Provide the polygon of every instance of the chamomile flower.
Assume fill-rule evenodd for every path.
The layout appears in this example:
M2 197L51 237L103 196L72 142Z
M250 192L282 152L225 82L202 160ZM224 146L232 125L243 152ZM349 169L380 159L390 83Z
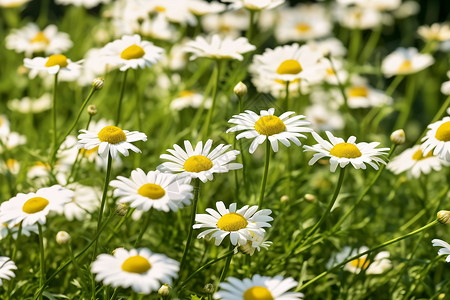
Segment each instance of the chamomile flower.
M88 9L94 8L95 7L102 3L108 3L111 1L109 0L58 0L54 1L58 4L65 5L67 5L82 6Z
M227 210L223 202L216 202L217 211L210 208L205 210L210 214L197 214L195 220L197 223L193 225L193 229L208 228L197 236L197 238L203 238L208 237L215 240L215 245L220 245L224 239L229 235L231 244L236 245L243 245L250 241L253 239L252 234L263 235L265 231L262 227L270 227L272 226L268 223L274 219L268 215L272 214L270 209L263 209L258 211L258 206L252 206L250 207L247 205L236 211L236 203L232 203Z
M226 37L222 39L219 35L215 34L209 38L205 38L201 36L197 36L195 40L187 42L185 47L185 51L192 54L189 60L193 60L199 57L205 57L215 59L235 59L240 61L244 60L242 54L256 49L255 45L251 45L245 37L240 37L234 40L230 37Z
M338 6L335 12L337 19L342 26L353 29L360 29L362 30L374 28L380 25L382 18L382 14L374 8L366 7L352 6L348 7L344 7Z
M75 192L57 185L51 187L39 189L36 193L30 193L26 194L20 193L14 197L7 201L2 203L0 207L0 223L9 223L10 227L22 222L23 227L24 226L32 225L37 223L41 224L45 224L47 215L52 211L59 213L63 213L63 208L65 204L71 202Z
M77 62L73 62L65 56L61 54L58 54L47 57L36 57L32 59L26 58L24 60L24 66L30 69L30 77L33 78L40 72L38 71L44 71L51 75L55 74L60 73L61 76L68 77L75 77L81 75L81 65Z
M110 285L113 287L121 287L126 288L131 287L133 291L137 293L148 294L159 289L162 283L166 283L171 284L173 279L176 278L179 270L179 263L162 254L153 253L147 248L133 249L129 251L122 248L117 248L112 255L106 254L100 254L92 264L91 272L96 274L95 281L101 281L106 285Z
M272 148L274 152L278 152L278 140L287 147L289 147L291 141L298 146L302 146L299 137L305 138L307 137L300 132L311 132L312 129L305 126L310 125L310 121L302 120L304 116L300 115L289 117L296 112L289 111L284 113L278 117L274 115L275 109L271 107L270 109L261 111L259 115L249 110L233 117L229 122L237 125L227 130L227 132L244 131L235 136L238 140L242 138L254 139L250 146L249 151L250 153L254 153L258 146L267 140L271 143Z
M5 150L9 150L26 143L26 137L16 132L11 132L7 135L0 135L0 142L1 140L0 147L0 153L4 152Z
M417 145L405 150L399 155L394 158L388 163L387 168L391 170L395 174L399 174L407 170L409 174L416 178L420 177L421 174L428 174L432 171L439 171L442 169L442 165L447 165L449 164L435 156L434 157L430 151L428 155L424 156L420 145Z
M20 223L17 224L13 226L11 226L7 223L0 223L0 239L6 238L10 233L13 239L17 239ZM33 233L38 234L38 228L36 224L35 225L23 226L22 225L21 232L21 236L30 236L32 232Z
M381 274L392 267L391 261L389 259L390 255L388 251L382 251L370 259L368 255L364 255L358 258L351 261L344 265L344 270L357 274L364 270L366 274ZM370 249L364 246L356 249L346 246L338 253L326 264L329 269L351 257L369 250Z
M246 277L243 281L233 277L228 277L226 282L219 283L219 291L214 294L214 299L231 300L247 300L251 299L254 300L258 299L265 300L298 300L303 299L304 294L296 292L287 292L291 289L297 286L298 284L292 277L284 278L280 275L273 277L261 276L256 274L251 279Z
M314 130L319 131L334 130L338 130L343 129L345 124L342 115L335 109L331 109L324 104L318 103L307 107L305 110L305 115L307 119L311 121L311 126Z
M263 248L267 250L272 244L272 242L270 241L264 241L264 236L252 233L251 232L252 238L252 239L246 242L246 243L235 248L234 252L237 253L239 248L242 253L247 254L251 256L254 254L255 250L258 250L258 252Z
M171 210L176 211L185 205L189 205L190 201L193 197L192 193L193 187L185 182L187 181L174 174L162 173L158 171L150 171L146 174L143 170L139 169L131 171L131 178L129 179L119 175L116 180L111 181L110 185L116 188L114 191L114 196L119 198L119 203L130 203L130 207L140 210L147 211L152 208L168 212Z
M450 162L450 117L446 116L441 120L431 124L428 126L429 130L427 131L426 135L422 140L422 147L424 155L428 155L428 153L433 149L433 155Z
M166 150L172 155L166 154L162 154L159 158L169 160L156 168L159 170L165 172L177 173L183 176L187 176L191 178L199 178L203 183L213 179L213 173L225 173L231 170L234 170L242 168L242 164L238 163L232 163L240 152L236 150L226 151L232 146L230 145L219 144L212 152L211 149L213 141L210 138L203 146L203 142L199 141L194 149L189 141L184 140L185 150L175 144L173 149Z
M418 30L418 35L423 39L426 41L434 41L443 42L449 40L450 40L450 24L445 24L435 23L430 26L424 25L419 27Z
M0 257L0 286L3 285L3 280L7 280L9 281L10 279L15 277L15 273L11 270L17 270L17 266L15 264L9 257L1 256Z
M144 69L151 66L160 60L164 51L162 48L153 45L153 43L146 41L142 41L140 35L134 34L136 35L124 35L120 40L116 40L105 45L102 51L106 61L111 65L120 67L121 72L131 68L135 69L140 68Z
M127 131L115 126L110 125L105 127L98 131L93 132L85 130L80 130L81 134L77 135L79 140L77 147L81 149L91 150L97 147L99 155L105 158L110 154L113 159L117 157L119 152L125 156L129 155L129 150L139 153L142 151L131 143L138 141L146 141L147 137L145 134L137 131Z
M438 255L448 255L446 258L446 262L450 262L450 245L446 242L442 240L438 239L433 239L432 241L432 245L436 247L443 247L438 251Z
M392 97L388 96L384 91L375 89L369 85L368 85L366 80L362 78L358 78L356 79L352 79L353 83L350 87L347 88L345 92L347 97L348 102L348 106L353 109L359 108L378 107L392 104L393 101Z
M25 97L21 99L14 99L8 102L7 105L10 110L22 113L22 114L33 113L39 113L50 109L52 104L51 100L51 96L49 93L45 93L40 97L36 99L33 99L29 97Z
M434 58L429 54L423 54L419 53L417 49L412 47L408 48L404 48L400 47L392 53L387 56L382 62L382 71L386 77L390 77L396 75L404 75L416 73L428 67L434 63Z
M172 100L170 104L170 108L173 110L178 110L176 111L182 110L188 107L197 108L198 108L202 105L203 101L204 103L204 107L208 109L211 107L212 102L211 98L209 98L204 101L204 96L204 95L191 90L185 90L180 92L178 97Z
M312 132L313 137L319 143L312 146L304 146L305 150L303 151L310 151L317 152L309 162L310 165L325 157L330 157L330 171L334 173L338 165L343 168L350 163L355 169L366 169L366 163L378 171L378 163L386 164L386 162L378 156L385 155L389 148L376 148L380 143L376 142L368 143L363 142L359 143L355 143L357 137L351 136L346 142L344 139L336 137L330 132L326 130L326 134L331 142L329 142L320 137L317 133Z
M203 16L209 14L216 14L226 10L226 5L216 2L209 2L202 0L188 0L187 4L188 8L188 9L193 15L198 16Z
M66 219L70 221L75 220L81 221L86 219L93 212L99 207L102 191L98 187L94 187L82 185L78 183L76 183L68 187L74 191L74 195L72 201L64 205L63 215L65 215Z
M230 6L231 9L238 9L243 7L249 10L259 11L262 10L271 9L276 7L284 3L286 1L284 0L223 0L223 2L233 3Z

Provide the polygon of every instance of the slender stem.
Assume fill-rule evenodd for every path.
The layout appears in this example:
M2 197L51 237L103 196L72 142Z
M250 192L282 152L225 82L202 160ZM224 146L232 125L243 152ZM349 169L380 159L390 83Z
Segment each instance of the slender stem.
M79 149L76 156L75 160L71 167L69 175L67 178L67 183L71 183L71 179L75 179L77 171L77 165L82 149ZM90 115L89 113L89 118L86 126L86 130L88 130L92 117L91 113Z
M360 61L364 62L368 60L373 52L378 42L381 35L382 29L383 28L381 24L375 28L372 32L362 52L360 57Z
M120 88L120 94L119 98L118 107L116 118L116 125L119 125L120 121L121 110L124 93L125 88L128 69L123 72L123 77Z
M200 180L196 177L194 180L193 178L194 195L191 213L191 215L187 240L183 253L182 259L180 263L180 269L179 273L181 277L181 275L186 263L187 256L189 251L191 241L193 232L193 226L195 222L195 217L197 209L197 205L199 196L199 192Z
M53 155L56 151L57 141L57 135L56 106L56 96L57 86L58 74L60 73L56 73L54 77L53 89L52 100L52 132L53 130L52 139L52 156L50 159L51 168L53 168L53 163L54 163L53 159Z
M130 209L129 209L126 215L120 219L120 220L114 228L113 230L108 237L105 242L106 246L108 244L117 232L119 229L127 220L132 214L135 210L137 208L132 208Z
M388 96L392 96L392 95L398 86L402 81L405 77L406 76L401 75L397 75L393 80L386 90L386 95Z
M357 55L359 51L360 46L362 37L362 34L361 29L357 28L353 30L352 31L351 38L349 48L349 60L354 63L355 63L357 59Z
M213 87L212 98L212 104L208 112L206 122L205 121L204 133L203 137L208 139L208 135L209 133L211 120L213 116L217 100L216 101L217 97L218 86L220 81L221 63L221 62L217 60L216 63L215 69L216 79Z
M37 223L38 227L39 238L40 254L40 278L39 283L42 287L46 279L45 278L45 258L44 247L43 236L42 225L39 223ZM42 299L42 295L41 294L40 299Z
M417 81L416 81L414 76L410 76L408 79L406 87L406 99L404 99L403 104L401 108L400 114L398 118L394 128L396 129L403 128L405 125L408 119L414 99L415 86L416 86Z
M137 239L134 244L134 248L136 248L140 243L142 239L143 235L147 229L151 218L151 215L153 211L153 209L150 209L147 213L145 217L144 225L141 228Z
M308 286L319 280L326 275L331 272L352 261L379 249L387 246L414 235L435 225L439 222L435 220L416 230L409 233L396 238L392 239L377 246L345 260L339 264L324 272L323 272L305 284L296 289L297 292L302 290Z
M253 37L254 25L255 15L255 11L253 10L249 10L250 15L249 20L249 24L248 29L246 35L247 38L249 42L251 41Z
M289 111L290 107L289 98L289 87L290 81L286 81L285 86L285 95L284 106L284 110L285 112Z
M270 154L271 156L270 147L270 143L268 139L267 138L265 142L266 144L266 149L265 158L264 171L261 183L258 202L258 209L262 209L262 204L264 200L266 183L267 183L268 172L270 161Z
M112 296L111 296L110 300L115 300L117 297L119 291L119 287L118 287L116 288L115 288Z
M442 105L439 110L435 115L431 121L430 124L434 123L442 118L446 111L450 106L450 96L449 96ZM416 142L416 144L420 143L422 138L424 137L428 129L427 127L423 132L419 138Z
M228 272L231 262L233 255L229 255L231 256L228 256L221 274L219 281L219 283L224 281ZM234 246L231 244L231 240L229 250L232 251Z

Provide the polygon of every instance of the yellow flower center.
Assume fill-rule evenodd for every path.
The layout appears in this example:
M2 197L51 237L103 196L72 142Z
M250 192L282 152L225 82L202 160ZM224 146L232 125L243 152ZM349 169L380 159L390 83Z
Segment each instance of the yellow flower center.
M186 97L191 97L196 94L195 93L195 92L191 90L183 90L185 91L181 91L179 95L181 95L179 96L183 98Z
M40 32L39 32L29 41L32 43L44 43L48 45L50 44L50 42L49 40L42 31Z
M369 266L370 262L366 257L362 257L353 260L349 262L350 264L351 265L356 268L365 269Z
M412 64L410 60L405 60L400 66L398 69L399 72L407 72L411 70L412 66Z
M335 75L335 73L333 69L331 68L330 68L326 70L328 76L329 75Z
M159 185L151 183L147 183L143 185L138 189L138 194L153 200L162 198L165 194L166 193L164 189Z
M264 287L259 286L255 286L246 290L243 295L243 299L246 300L272 300L274 299L272 295L268 289Z
M247 220L240 214L236 213L229 213L222 216L217 223L218 228L222 230L231 232L232 231L237 231L241 229L246 228L248 224Z
M336 145L330 150L330 155L341 158L343 157L348 158L356 158L361 156L362 154L356 145L349 143L340 143Z
M295 28L297 28L295 29L301 33L305 33L311 30L311 26L307 23L298 23Z
M143 57L145 54L145 52L142 47L139 46L134 44L128 47L124 50L122 52L120 56L121 58L126 60L137 59Z
M255 122L255 129L259 134L269 136L280 133L284 131L285 131L286 127L282 120L276 116L271 115L267 115L267 116L260 117L260 119L259 120Z
M213 163L210 159L205 156L201 155L196 155L189 157L185 162L183 167L185 171L190 172L194 172L196 173L209 170L213 167Z
M98 137L101 142L107 142L111 144L116 144L121 142L126 141L126 136L122 129L119 128L115 126L106 126L98 133Z
M23 211L28 214L33 214L42 211L49 203L50 202L46 199L41 197L35 197L28 199L24 204L22 208Z
M443 141L446 142L450 141L450 121L447 121L439 126L436 132L435 136L439 141Z
M279 66L276 71L277 73L282 75L287 74L292 74L292 75L300 73L303 69L300 64L297 60L290 59L282 62Z
M420 160L431 157L433 156L431 151L425 156L424 157L423 153L421 149L419 149L413 154L412 159L415 160L420 161Z
M97 146L89 150L87 150L83 148L81 150L81 154L87 157L88 157L97 152L99 147L100 146Z
M351 87L348 91L348 96L351 97L367 97L368 95L368 88L364 86L353 86L355 87Z
M166 8L162 6L155 6L155 10L158 12L165 12L166 10Z
M45 67L50 67L58 65L61 67L65 67L68 65L67 58L66 56L59 54L55 55L52 55L50 56L45 64Z
M13 170L15 165L19 162L18 161L14 159L8 159L7 158L6 165L9 170Z
M123 262L121 267L123 271L131 273L136 273L141 274L147 272L150 268L151 270L151 265L147 259L139 255L138 255L127 258L124 262Z

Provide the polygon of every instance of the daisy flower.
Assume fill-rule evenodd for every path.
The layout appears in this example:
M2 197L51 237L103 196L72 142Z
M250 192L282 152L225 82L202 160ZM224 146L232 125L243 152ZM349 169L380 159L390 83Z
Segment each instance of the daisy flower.
M310 121L302 120L305 116L301 115L290 117L288 117L295 113L290 111L284 113L278 117L274 115L275 108L269 108L271 109L261 111L259 115L254 112L248 110L245 112L234 116L229 122L237 125L227 130L227 133L244 130L246 131L240 133L235 137L239 140L241 138L254 139L250 146L249 151L250 153L254 153L258 146L268 139L274 152L278 152L278 141L279 141L288 148L290 145L290 141L298 146L302 145L298 137L306 138L307 137L299 132L312 132L311 128L305 127L305 125L310 125Z
M102 3L108 3L111 1L109 0L58 0L54 1L58 4L65 5L84 6L86 9L90 9L95 7Z
M340 113L335 109L331 109L324 104L318 103L310 106L306 107L305 112L306 117L311 121L311 125L313 129L317 131L336 130L340 130L344 128L345 123L341 113Z
M0 223L9 223L10 227L22 222L23 226L33 225L34 223L45 224L47 215L52 211L59 213L63 213L63 208L65 204L70 202L74 196L74 192L58 185L55 185L51 187L39 189L36 193L30 193L26 194L20 193L14 197L7 201L2 203L0 207Z
M299 284L292 277L284 278L280 275L273 277L261 276L255 273L251 279L246 277L243 281L233 277L228 277L226 282L219 283L219 291L214 294L214 299L231 300L263 299L278 300L296 300L303 299L304 294L296 292L287 292Z
M432 170L436 171L440 171L442 169L442 165L449 165L446 162L433 155L429 151L428 155L424 156L420 144L413 147L405 150L401 154L397 156L388 163L387 168L391 170L395 174L399 174L406 171L415 178L419 178L421 174L429 174Z
M436 247L443 247L438 251L438 255L448 255L446 258L446 262L450 262L450 245L446 242L442 240L438 239L433 239L432 241L432 245Z
M370 260L366 254L358 258L351 261L344 265L344 270L353 273L357 274L364 270L366 274L381 274L392 267L391 262L389 258L390 255L388 251L382 251ZM369 248L364 246L357 249L353 248L347 246L342 249L342 251L337 254L327 263L327 267L330 268L344 261L350 257L354 256L367 251Z
M313 51L317 51L321 53L322 53L323 56L330 55L332 56L330 57L341 57L346 55L347 51L347 50L343 44L340 40L334 37L330 37L325 39L308 41L307 44Z
M36 99L33 99L29 97L25 97L21 99L14 99L8 102L7 105L10 110L22 113L23 114L34 113L34 114L42 112L50 109L52 104L51 98L51 94L47 93Z
M439 23L435 23L430 26L426 25L420 26L418 29L418 35L423 39L426 41L434 41L443 42L449 40L450 40L450 24L446 23L442 24Z
M243 7L249 10L259 11L261 10L274 8L284 3L286 1L284 0L225 0L221 1L227 3L233 3L230 5L230 9L238 9Z
M81 73L81 65L77 62L73 62L65 56L61 54L58 54L47 57L36 57L32 59L26 58L24 60L24 66L30 69L30 77L33 78L41 71L46 71L48 74L53 75L59 73L64 77L78 77Z
M32 0L0 0L0 7L9 8L13 8L18 7Z
M37 25L33 23L29 23L24 28L18 29L13 29L11 33L6 38L6 47L11 50L14 50L19 53L25 53L25 56L29 57L34 53L44 52L46 55L53 54L58 54L66 51L71 48L73 44L68 34L67 33L59 32L55 25L48 25L42 32Z
M392 97L388 96L384 91L375 89L367 84L366 80L361 78L354 80L355 84L347 88L345 92L348 100L348 106L353 109L359 108L378 107L387 105L391 105L393 101Z
M161 173L158 171L151 171L146 174L143 170L139 169L131 171L131 178L129 179L119 175L116 180L111 181L110 185L116 188L114 191L114 196L119 198L119 203L130 203L130 207L136 208L139 210L147 211L152 208L168 212L171 210L176 211L185 205L189 205L190 201L193 197L192 193L193 187L185 182L185 180L174 174Z
M424 155L428 155L428 153L433 149L433 155L450 162L450 117L446 116L441 120L431 124L428 126L429 130L427 131L426 135L422 140L422 147Z
M249 254L252 257L256 249L258 252L263 248L267 250L272 244L272 242L270 241L264 241L264 236L252 233L251 232L252 238L252 239L248 241L247 242L247 243L235 248L234 252L237 254L238 250L245 254Z
M156 168L159 170L165 172L177 173L183 176L187 176L191 178L199 178L203 183L213 179L213 173L225 173L231 170L234 170L242 168L242 164L238 163L232 163L240 152L236 150L226 151L232 146L230 145L219 144L214 150L210 152L213 141L209 138L203 147L203 141L198 142L194 149L189 141L185 140L184 142L185 150L175 144L173 149L166 150L172 155L166 154L162 154L159 158L169 160Z
M215 244L216 246L220 245L224 238L229 235L231 244L236 245L243 245L253 240L252 233L258 235L263 235L265 231L262 227L272 227L268 222L274 219L268 215L272 214L270 209L258 210L258 206L252 206L250 207L247 205L238 210L236 210L237 203L232 203L227 210L222 201L216 203L217 211L210 208L205 210L210 214L196 214L195 221L199 223L193 225L193 229L210 228L198 234L197 238L204 238L207 236L215 239Z
M375 27L379 26L382 21L382 14L374 8L366 7L353 6L347 7L338 6L335 11L336 17L341 25L348 28L355 29L359 29L363 30L375 28Z
M245 37L240 37L234 40L230 37L226 37L222 39L218 34L215 34L209 38L205 38L201 36L197 36L195 40L187 42L185 48L185 52L192 53L190 60L193 60L199 57L204 57L216 59L235 59L240 61L244 60L242 54L256 49L255 45L251 45Z
M199 108L202 104L204 102L204 106L207 110L208 109L210 108L212 103L211 98L209 98L204 101L204 95L191 90L185 90L180 92L178 97L172 100L170 104L170 108L177 111L182 110L188 107L197 108Z
M97 187L91 187L76 183L68 187L74 191L74 196L72 199L72 201L64 205L63 215L65 215L66 219L70 221L75 220L81 221L86 219L86 217L89 217L91 213L95 211L100 205L102 191Z
M81 149L91 150L97 147L99 155L105 158L110 154L113 159L117 157L119 152L126 156L130 155L128 149L138 153L142 151L130 143L138 141L147 141L147 136L143 133L136 131L129 132L118 127L110 125L105 127L98 131L93 132L85 130L80 130L81 134L77 135L79 140L77 147Z
M450 80L448 81L446 81L442 83L441 88L441 93L443 93L445 95L450 96ZM446 74L449 79L450 79L450 71L446 71L448 72Z
M11 270L17 270L17 266L15 264L9 257L1 256L0 257L0 286L3 285L3 280L7 280L9 281L10 279L15 277L15 273Z
M10 150L16 147L21 145L26 144L26 137L16 132L11 132L7 135L0 135L0 153L2 153L6 148L6 150Z
M361 169L366 170L366 163L378 171L378 163L386 164L386 162L378 156L385 155L389 148L374 148L381 143L375 142L369 143L363 142L359 143L355 143L357 137L351 136L345 143L345 139L334 137L332 133L326 130L326 134L330 142L323 139L316 133L312 132L313 137L319 143L313 146L304 146L305 150L303 151L310 151L317 152L309 162L310 165L325 157L330 157L330 171L334 173L338 165L343 168L350 163L355 169Z
M117 248L112 255L106 254L100 254L92 264L91 272L96 274L95 281L101 281L106 285L110 285L113 287L121 287L126 288L131 287L133 291L137 293L148 294L159 289L162 283L166 283L171 284L173 279L176 278L179 270L179 263L162 254L153 253L147 248L133 249L129 251L122 248Z
M14 240L17 239L20 223L16 224L17 225L11 226L6 223L0 223L0 240L6 238L10 233ZM22 226L21 231L21 236L30 236L32 232L33 233L38 234L38 227L35 223L34 225L24 226Z
M9 135L10 131L10 125L9 121L5 115L0 115L0 137L5 137Z
M417 49L412 47L408 48L404 48L400 47L392 53L385 57L381 64L382 71L386 77L390 77L396 75L404 75L416 73L428 67L434 63L434 58L429 54L420 54Z
M138 67L143 69L151 66L161 59L164 51L162 48L153 45L153 43L146 41L142 41L140 35L134 34L136 35L124 35L120 40L116 40L105 45L102 51L105 58L108 63L114 66L120 67L121 72L130 68L137 69Z
M188 0L187 4L188 8L188 9L193 15L198 16L203 16L209 14L217 14L226 10L226 5L216 2L209 2L202 0Z

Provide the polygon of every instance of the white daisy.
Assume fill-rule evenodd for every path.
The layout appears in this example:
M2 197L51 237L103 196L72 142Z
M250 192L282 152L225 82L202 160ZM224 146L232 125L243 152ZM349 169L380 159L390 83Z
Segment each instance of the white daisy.
M338 6L335 10L336 17L341 25L348 28L365 30L366 29L371 29L379 26L382 21L382 14L377 10L372 8L366 7L353 6L347 7Z
M238 250L245 254L249 254L251 257L254 253L256 249L258 252L263 248L267 250L272 244L272 242L270 241L264 241L264 236L256 234L255 234L251 232L252 238L251 240L247 241L248 242L235 248L234 252L237 254Z
M193 187L187 183L185 179L173 174L161 173L158 171L150 171L146 174L143 170L139 169L131 171L131 178L129 179L119 175L116 180L111 181L110 185L116 188L114 191L114 196L119 198L119 203L130 203L130 207L136 208L139 210L147 211L152 208L168 212L171 210L176 211L186 205L190 205L190 201L193 197L192 193Z
M194 149L189 141L185 140L184 143L186 151L176 144L173 145L174 149L166 149L171 155L167 154L163 154L159 157L169 161L162 164L156 168L164 172L178 173L182 176L187 176L191 178L199 178L203 183L213 179L213 173L225 173L231 170L234 170L242 168L242 164L238 163L232 163L240 152L236 150L226 151L232 146L230 145L219 144L214 150L210 152L213 141L209 138L203 147L203 142L199 141Z
M192 26L196 25L197 21L195 17L189 9L189 1L185 0L169 0L171 1L163 0L154 0L152 1L144 1L148 8L150 14L160 14L164 16L169 22L181 24L188 24Z
M219 35L215 34L209 38L205 38L201 36L197 36L195 40L187 42L185 48L185 52L192 53L190 60L193 60L199 57L204 57L216 59L236 59L242 62L243 58L242 54L256 49L255 45L251 45L245 37L240 37L234 40L230 37L226 37L222 39Z
M18 7L32 0L0 0L0 7L9 8L13 8Z
M188 0L187 5L190 12L194 15L199 16L203 16L209 14L217 14L221 12L226 10L226 5L223 4L218 2L209 2L202 0Z
M115 250L113 255L105 254L100 254L92 264L91 272L96 274L95 281L101 281L106 285L110 285L113 287L121 287L126 288L130 287L137 293L148 294L159 289L162 283L166 283L171 284L173 279L176 278L179 270L179 263L162 254L152 253L148 248L133 249L129 251L119 248Z
M11 132L7 135L0 135L0 142L1 140L0 147L0 153L1 153L6 150L9 150L26 143L26 137L16 132Z
M52 54L58 54L66 51L71 48L73 44L68 34L67 33L59 32L55 25L48 25L42 32L37 25L33 23L29 23L24 27L20 29L13 29L11 33L6 38L6 47L19 53L25 53L25 57L29 57L34 53L42 52L47 55Z
M26 194L20 193L7 201L2 203L0 207L0 223L8 223L13 226L21 222L23 226L33 225L34 223L45 224L48 213L54 211L58 213L62 213L64 205L72 200L74 192L55 184L54 186L40 189L35 193L30 193Z
M80 76L81 72L81 65L77 62L73 62L65 56L61 54L58 54L47 57L36 57L32 59L26 58L24 60L24 66L31 70L29 76L33 79L40 71L44 71L51 75L59 73L64 77L75 77Z
M83 148L87 150L91 150L97 147L99 155L105 158L110 154L113 159L117 158L119 152L126 156L130 155L128 149L140 154L141 150L132 144L132 142L141 141L147 141L147 136L143 133L136 131L129 132L118 127L110 125L103 128L99 131L94 131L80 130L81 134L78 135L79 142L77 146L79 149Z
M384 91L376 89L370 86L364 78L352 78L352 85L346 89L345 93L346 93L348 104L349 107L353 109L359 108L378 107L389 105L393 103L392 97L388 96ZM342 101L345 99L341 99Z
M231 300L276 300L296 300L303 299L304 294L296 292L287 292L299 284L292 277L284 278L280 275L273 277L261 276L256 274L251 279L246 277L243 281L233 277L228 277L226 282L219 283L219 291L214 294L214 299Z
M10 124L8 118L4 115L0 115L0 137L5 137L9 135L10 131Z
M137 69L138 67L143 69L151 66L161 59L164 51L162 48L153 45L153 43L146 41L142 41L140 35L134 34L136 35L124 35L120 40L116 40L107 44L102 50L106 60L111 65L120 67L121 72L130 68Z
M447 162L442 160L435 156L434 157L430 151L428 155L424 156L420 145L417 145L405 150L400 154L394 158L388 163L387 168L391 170L395 174L399 174L407 170L409 174L416 178L420 177L421 174L428 174L432 171L439 171L442 169L442 165L448 165Z
M63 5L67 5L82 6L88 9L94 8L95 7L102 3L108 3L111 1L109 0L56 0L55 3Z
M74 195L71 202L64 205L63 213L68 221L76 220L81 221L85 220L92 213L99 208L100 204L102 191L98 187L94 187L82 185L78 183L73 184L68 187L74 191Z
M11 270L17 270L17 266L15 264L9 257L1 256L0 257L0 286L3 285L3 280L7 280L9 281L10 279L15 277L15 273Z
M429 130L427 131L426 135L422 140L422 147L424 155L427 155L433 149L433 155L450 162L450 117L446 116L441 120L431 124L428 126Z
M372 261L366 254L356 259L351 261L344 265L344 270L357 274L364 270L366 274L381 274L392 267L391 261L389 259L390 255L388 251L382 251L372 258ZM346 246L338 253L327 263L327 267L330 268L344 261L349 258L369 250L369 248L365 246L361 247L357 249Z
M445 95L450 96L450 80L448 81L446 81L442 83L441 88L441 93L443 93ZM448 72L446 73L448 78L450 79L450 71L446 71Z
M436 247L443 247L438 251L438 255L448 255L446 258L446 262L450 262L450 245L446 242L442 240L438 239L433 239L432 241L432 245Z
M284 0L224 0L221 2L232 3L229 8L234 9L238 9L243 7L249 10L257 11L275 8L276 7L284 3L286 1Z
M227 11L223 13L218 15L214 14L207 15L202 17L201 21L202 27L205 32L211 33L215 33L225 37L226 36L234 38L238 38L241 36L241 32L248 28L248 13L244 8L239 10L235 10Z
M308 41L307 44L313 51L319 51L323 56L330 55L333 57L341 57L346 55L347 51L342 42L338 39L334 37L330 37L325 39Z
M14 175L18 175L18 174L20 170L20 163L15 159L10 158L5 161L2 160L0 163L0 173L3 174L7 174L8 172Z
M305 110L305 115L307 119L311 121L311 126L314 130L318 131L335 130L340 130L344 128L345 123L341 113L339 113L336 109L332 109L323 104L317 103L307 107Z
M355 169L366 169L366 164L368 164L378 171L378 163L386 164L386 162L378 156L385 155L389 148L374 148L381 143L376 142L368 143L363 142L359 143L355 143L357 137L351 136L346 142L341 138L334 137L332 133L326 130L326 134L331 142L329 142L323 139L316 133L312 132L313 137L319 143L312 146L304 146L305 150L303 151L312 151L317 152L309 162L310 165L325 157L330 157L330 171L334 173L338 165L343 168L350 163Z
M251 206L247 205L238 210L236 210L237 203L232 203L227 210L222 200L216 203L217 211L208 207L206 210L209 214L196 214L195 220L197 223L193 225L193 229L210 228L198 234L197 238L204 238L215 239L215 245L217 246L221 244L224 239L229 235L231 244L234 245L243 245L252 240L252 233L262 236L265 231L262 227L270 227L272 226L268 223L274 219L268 215L272 214L270 209L263 209L258 211L258 206Z
M204 99L204 95L191 90L185 90L180 92L178 97L172 100L170 104L170 108L177 111L182 110L188 107L197 108L198 108L203 104L201 103L205 102L204 104L204 108L209 109L211 106L212 102L211 98L209 98L204 101L203 102Z
M408 48L404 48L400 47L392 53L385 57L381 64L382 71L386 77L390 77L396 75L403 75L412 74L420 71L428 67L434 63L434 58L429 54L420 54L417 49L412 47Z
M278 141L279 141L288 148L290 145L290 141L298 146L302 146L299 137L305 138L307 137L299 132L311 132L312 129L305 126L310 125L310 121L302 120L304 116L300 115L289 117L296 112L289 111L284 113L278 117L274 115L275 108L269 108L271 109L261 111L259 115L254 112L248 110L245 112L234 116L229 122L237 125L227 130L227 133L244 130L235 137L239 140L241 138L254 139L249 149L249 153L254 153L258 146L268 139L274 152L278 152Z
M426 25L420 26L418 29L418 35L422 38L427 41L434 41L443 42L449 40L450 40L450 24L446 23L441 24L439 23L435 23L430 26Z
M171 23L163 16L163 15L159 14L152 19L146 18L140 25L140 32L143 36L155 39L167 41L173 41L173 42L177 41L179 34L175 26ZM138 23L139 25L139 20Z
M19 223L15 225L11 226L7 223L0 223L0 239L4 239L5 238L10 234L11 234L11 236L14 240L17 239L20 223ZM34 225L24 226L22 226L21 231L21 236L30 236L32 232L33 233L38 234L38 227L35 223Z
M10 110L22 113L22 114L35 113L39 113L50 109L52 104L51 97L50 93L46 93L37 99L33 99L29 97L25 97L21 99L14 99L8 102L7 105Z

